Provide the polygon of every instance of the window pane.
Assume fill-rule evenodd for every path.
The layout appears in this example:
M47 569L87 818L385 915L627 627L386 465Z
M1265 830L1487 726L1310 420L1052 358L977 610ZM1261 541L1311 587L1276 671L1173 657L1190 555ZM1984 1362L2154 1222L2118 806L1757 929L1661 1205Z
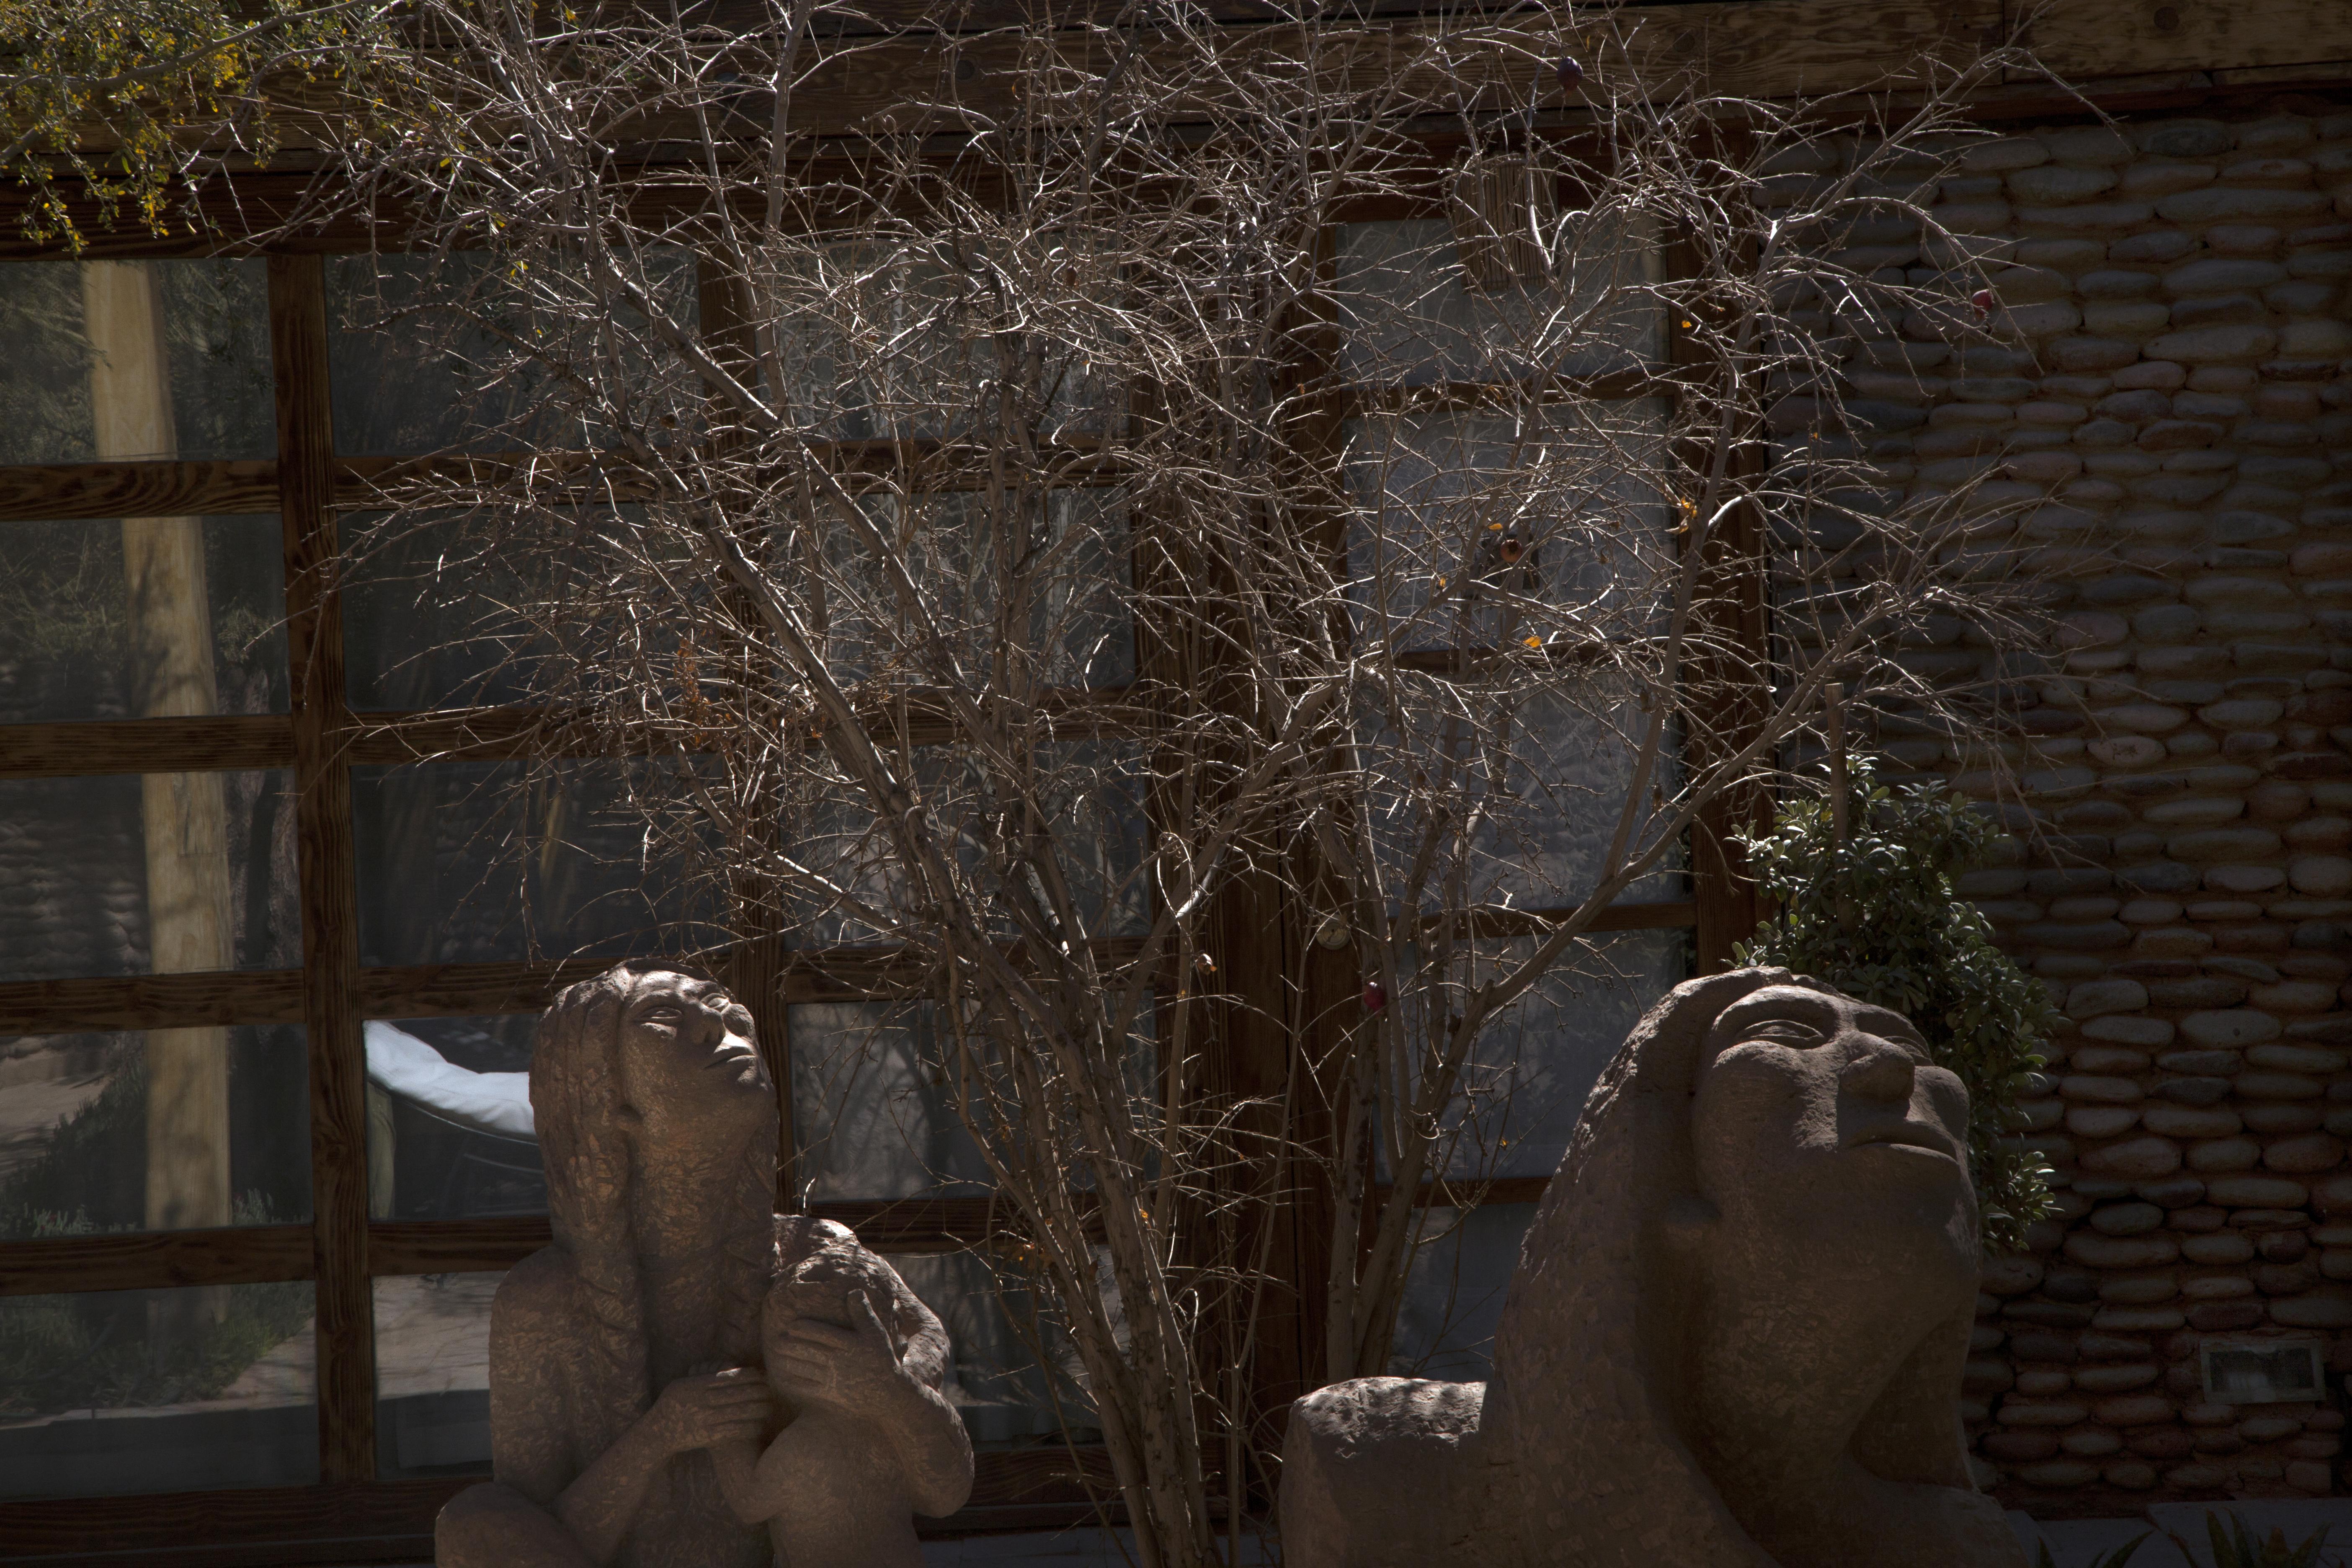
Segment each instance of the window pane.
M1538 1206L1533 1204L1488 1205L1474 1209L1433 1208L1426 1212L1426 1242L1412 1264L1401 1305L1390 1367L1392 1375L1480 1382L1491 1375L1493 1341L1523 1237Z
M297 966L300 953L291 774L269 771L0 780L0 981Z
M0 1497L26 1498L171 1492L316 1482L319 1475L311 1284L286 1283L0 1298Z
M306 1046L299 1026L273 1025L17 1037L0 1046L0 1239L132 1231L305 1222L310 1216Z
M257 259L6 263L0 274L0 338L9 348L0 362L0 464L31 464L104 460L269 458L276 453L265 261Z
M545 1213L546 1191L527 1079L537 1015L517 1016L369 1021L364 1026L368 1084L370 1206L372 1217L385 1220L446 1219Z
M377 1278L372 1282L375 1342L379 1477L387 1479L486 1471L489 1465L488 1338L492 1301L503 1272L470 1272Z
M1654 363L1663 353L1664 312L1639 287L1663 277L1655 243L1622 228L1574 235L1558 253L1558 282L1526 281L1491 291L1467 287L1448 219L1343 225L1335 289L1344 321L1343 368L1351 379L1373 384L1513 381L1545 374L1591 375Z
M1001 1295L999 1275L981 1254L966 1253L892 1256L887 1260L941 1320L954 1350L954 1384L945 1391L961 1414L977 1448L1002 1449L1101 1441L1075 1353L1053 1324L1034 1322L1034 1299L1007 1278Z
M478 526L455 517L389 517L380 514L350 520L355 557L344 579L343 603L348 700L357 710L394 710L518 703L530 700L530 669L515 660L519 629L510 612L519 600L508 553L484 546Z
M1465 599L1463 583L1495 581L1523 611L1513 635L1579 641L1648 630L1669 605L1678 557L1656 481L1667 461L1665 407L1653 399L1594 407L1528 411L1523 422L1498 416L1433 414L1349 421L1344 430L1346 474L1354 510L1349 528L1349 594L1363 632L1406 648L1493 647L1496 639L1499 592ZM1524 552L1507 572L1493 552L1501 539L1516 538Z
M959 1116L940 1064L939 1010L932 1003L849 1002L793 1005L788 1010L799 1177L808 1201L870 1200L986 1191L987 1167Z
M0 557L11 564L0 580L0 723L170 715L284 712L289 705L280 520L274 516L217 516L205 518L0 522Z
M1688 933L1681 929L1618 932L1596 938L1597 954L1555 967L1528 994L1491 1021L1479 1037L1474 1068L1465 1075L1469 1111L1454 1123L1462 1133L1447 1170L1455 1176L1549 1177L1556 1171L1593 1084L1643 1013L1689 973ZM1525 942L1510 944L1510 951L1525 952Z
M530 766L517 762L354 768L352 777L362 963L401 965L582 956L623 957L711 944L719 933L697 921L677 868L648 859L645 817L630 799L623 769L600 763Z

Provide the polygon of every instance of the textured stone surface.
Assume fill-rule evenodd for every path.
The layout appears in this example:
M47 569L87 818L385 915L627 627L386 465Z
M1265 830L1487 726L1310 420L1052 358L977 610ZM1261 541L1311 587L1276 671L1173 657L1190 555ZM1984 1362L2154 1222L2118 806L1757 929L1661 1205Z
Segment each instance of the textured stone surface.
M494 1299L489 1344L493 1480L458 1494L437 1520L435 1560L444 1568L572 1568L584 1562L631 1568L755 1568L776 1562L919 1568L912 1513L952 1513L970 1494L973 1457L962 1422L941 1391L952 1363L942 1325L887 1264L834 1223L772 1212L778 1108L747 1011L709 981L621 968L566 990L542 1019L530 1072L555 1241L508 1273Z
M1286 1559L1307 1568L1381 1568L1454 1561L1790 1565L1850 1560L1857 1538L1889 1568L2025 1568L1998 1507L1977 1492L1953 1413L1979 1309L1975 1207L1962 1159L1967 1098L1951 1074L1929 1067L1907 1022L1769 971L1750 970L1685 983L1644 1017L1600 1080L1527 1237L1496 1340L1494 1383L1484 1386L1383 1377L1339 1384L1300 1400L1291 1410L1279 1497ZM2092 1409L2055 1382L2045 1394L2001 1394L2000 1428L2079 1427ZM2120 1385L2097 1396L2125 1426L2159 1421L2171 1401ZM2034 1277L2029 1266L1999 1276L2012 1287Z
M1927 429L1946 401L2038 464L2019 491L2021 542L2063 563L2049 605L2062 629L2003 748L2029 789L2002 808L2039 834L1976 888L2001 943L2046 983L2065 1017L2029 1138L2057 1168L2062 1215L2034 1233L2041 1283L1999 1298L2012 1339L1982 1353L2014 1380L1985 1394L1969 1428L2002 1496L2020 1504L2086 1487L2272 1496L2338 1489L2337 1455L2288 1451L2309 1435L2251 1436L2197 1424L2192 1406L2126 1430L2093 1417L2101 1397L2189 1396L2203 1334L2291 1331L2326 1342L2335 1376L2352 1372L2352 116L2246 111L2127 122L2096 157L2074 152L2080 126L2004 136L1982 174L2012 205L2007 228L1976 230L2019 241L2014 302L2081 325L2054 337L2013 339L2035 362L1962 397L1948 387L1914 405ZM2160 1369L2145 1388L2025 1390L2027 1369L2081 1373L2080 1338L2171 1314L2148 1353L2097 1359ZM1947 483L1895 434L1877 448L1918 496ZM1982 763L1920 745L1905 765L1951 778ZM2023 1315L2091 1303L2098 1327Z

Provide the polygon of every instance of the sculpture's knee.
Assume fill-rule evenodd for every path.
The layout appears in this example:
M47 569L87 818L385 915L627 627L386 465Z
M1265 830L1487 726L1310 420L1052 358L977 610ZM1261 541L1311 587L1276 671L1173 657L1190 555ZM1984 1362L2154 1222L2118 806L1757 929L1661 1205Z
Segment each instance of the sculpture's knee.
M1293 1568L1370 1568L1429 1561L1430 1528L1444 1511L1440 1503L1458 1447L1477 1429L1485 1386L1379 1377L1332 1385L1297 1401L1290 1409L1277 1506L1286 1563Z
M436 1519L436 1568L594 1568L566 1529L551 1514L510 1486L491 1482L471 1487L450 1500Z

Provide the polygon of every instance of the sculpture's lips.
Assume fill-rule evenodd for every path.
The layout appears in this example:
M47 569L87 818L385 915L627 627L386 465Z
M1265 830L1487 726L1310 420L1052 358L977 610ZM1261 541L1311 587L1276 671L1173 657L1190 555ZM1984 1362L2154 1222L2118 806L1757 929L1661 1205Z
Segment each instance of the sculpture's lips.
M1872 1145L1888 1145L1918 1150L1953 1160L1958 1160L1948 1136L1938 1130L1906 1121L1866 1131L1850 1140L1845 1147L1852 1149Z
M740 1047L717 1053L705 1066L709 1068L723 1067L736 1067L759 1060L757 1050L747 1047Z

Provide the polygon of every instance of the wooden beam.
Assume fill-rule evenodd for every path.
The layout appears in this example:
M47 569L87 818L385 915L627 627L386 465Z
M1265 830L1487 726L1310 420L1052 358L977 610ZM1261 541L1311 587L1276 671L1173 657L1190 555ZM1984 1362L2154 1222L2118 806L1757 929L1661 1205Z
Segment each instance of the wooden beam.
M163 772L181 773L281 769L294 765L292 721L287 716L264 714L163 717L113 721L34 723L0 727L0 779Z
M296 756L298 873L303 940L304 1017L309 1050L320 1474L329 1482L362 1481L375 1475L373 1338L367 1263L368 1193L356 881L350 774L338 752L350 718L344 704L343 640L335 574L340 563L333 513L332 438L323 269L317 257L272 256L268 268Z
M278 492L275 462L266 460L232 461L121 461L64 465L0 467L0 521L253 513L276 510Z
M0 1242L0 1296L237 1284L305 1279L312 1275L311 1229L304 1224L68 1237Z
M219 972L26 982L0 984L0 1035L36 1035L163 1028L200 1025L302 1022L304 1016L301 972L290 971Z
M186 1493L0 1502L0 1562L52 1568L221 1568L431 1562L434 1519L451 1497L488 1478L486 1473L410 1480L354 1482ZM917 1519L918 1531L928 1538L949 1538L991 1531L1064 1528L1097 1521L1118 1523L1111 1464L1104 1448L1080 1446L976 1454L974 1488L967 1509L946 1520Z
M2038 6L2028 0L2003 0L2004 23L2011 25L2031 15L2030 45L2042 62L2061 78L2072 81L2178 71L2225 72L2253 68L2297 68L2352 58L2352 7L2338 0L2053 0ZM2012 73L2014 83L2030 79Z
M223 1565L266 1562L306 1563L430 1561L432 1520L447 1500L480 1478L462 1477L400 1481L367 1480L338 1484L135 1496L0 1502L0 1559L75 1563L148 1561L159 1564L209 1561Z
M550 1222L544 1215L522 1215L494 1218L373 1223L368 1228L368 1263L371 1276L384 1276L506 1270L552 1241Z

